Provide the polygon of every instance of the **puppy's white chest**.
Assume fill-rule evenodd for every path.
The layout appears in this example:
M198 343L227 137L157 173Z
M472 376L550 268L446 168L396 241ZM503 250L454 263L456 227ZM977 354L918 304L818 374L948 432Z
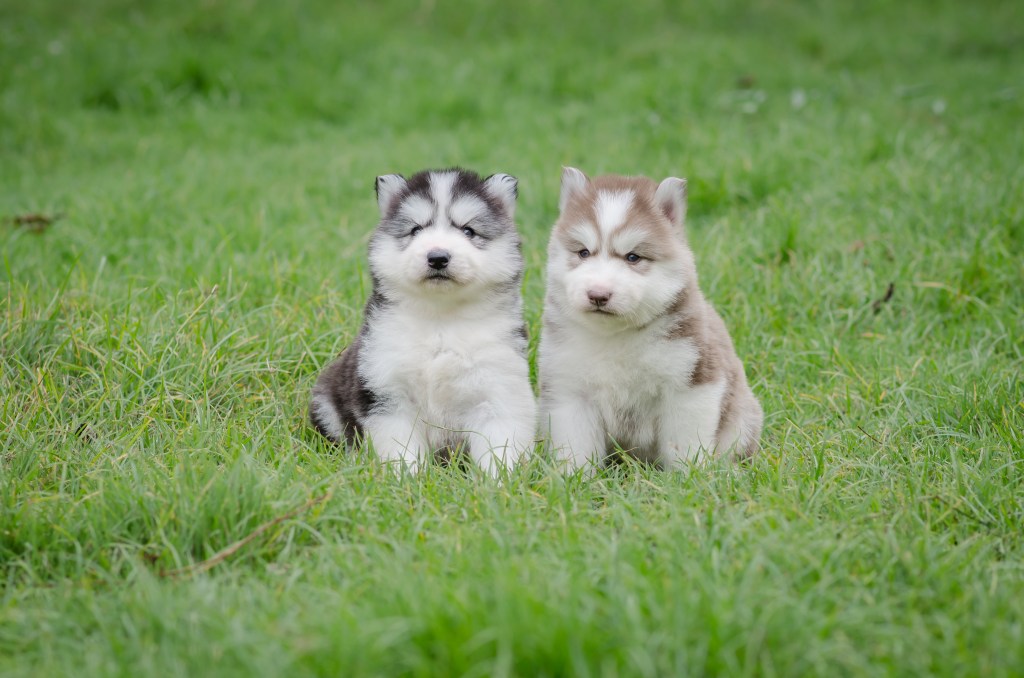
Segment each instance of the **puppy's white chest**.
M581 337L560 347L559 353L571 366L569 370L558 370L562 379L570 378L573 372L582 383L584 391L597 408L609 435L621 445L646 447L653 444L657 436L662 399L687 388L688 379L698 358L697 349L688 341L640 340L610 337L588 340Z
M412 363L405 383L410 392L418 393L419 397L424 399L428 410L439 410L457 407L469 394L472 374L479 368L461 339L441 334L423 348L422 360L418 365Z
M488 398L488 384L501 374L502 363L507 373L517 356L507 342L502 342L500 333L480 322L469 323L455 322L446 323L417 321L413 318L391 317L375 325L368 338L366 357L367 376L381 392L393 394L413 404L423 418L439 425L458 426L459 416ZM491 326L504 326L498 319Z
M685 384L699 356L691 341L685 340L673 340L603 337L598 340L577 339L563 346L564 355L573 357L579 364L578 370L584 363L588 366L580 372L603 393L626 395L632 393L635 397L656 396L664 387L672 388Z

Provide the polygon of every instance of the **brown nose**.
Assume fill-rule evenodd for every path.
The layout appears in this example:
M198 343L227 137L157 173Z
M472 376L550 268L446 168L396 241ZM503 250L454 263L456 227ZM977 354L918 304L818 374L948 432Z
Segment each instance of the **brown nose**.
M592 305L599 308L607 304L612 296L611 291L604 289L590 289L587 293L589 299Z

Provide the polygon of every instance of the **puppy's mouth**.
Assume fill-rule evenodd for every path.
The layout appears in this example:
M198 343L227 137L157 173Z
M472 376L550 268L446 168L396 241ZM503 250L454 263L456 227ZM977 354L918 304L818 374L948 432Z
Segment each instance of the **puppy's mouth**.
M619 314L606 308L598 307L591 307L587 312L594 315L609 316L615 316Z
M448 282L452 283L456 282L455 278L445 270L432 270L426 274L423 279L426 282L435 284Z

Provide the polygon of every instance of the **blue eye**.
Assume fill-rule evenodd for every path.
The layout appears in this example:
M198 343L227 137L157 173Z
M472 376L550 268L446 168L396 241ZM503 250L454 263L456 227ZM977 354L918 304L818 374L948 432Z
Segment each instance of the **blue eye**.
M473 238L477 233L471 228L466 226L461 229L464 234L469 238Z
M640 256L630 251L625 257L626 261L630 263L636 263L641 260Z
M416 235L424 229L420 226L416 226L409 231L409 236L414 236Z
M591 254L589 250L584 248L585 249L582 249L578 252L578 256L583 259L588 258Z

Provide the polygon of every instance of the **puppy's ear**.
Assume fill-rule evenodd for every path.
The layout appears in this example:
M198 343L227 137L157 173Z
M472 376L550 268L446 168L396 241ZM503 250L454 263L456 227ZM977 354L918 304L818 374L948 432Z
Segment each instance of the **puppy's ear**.
M589 180L585 174L576 168L570 167L563 167L559 205L560 212L564 212L567 205L574 196L584 191L589 183Z
M513 176L503 173L497 173L486 178L483 184L485 191L491 196L497 199L501 204L510 218L514 216L518 192L517 188L518 184L518 180Z
M406 179L401 175L397 174L379 175L375 181L375 190L382 219L386 215L393 201L398 195L407 185Z
M670 177L663 180L657 188L654 198L655 204L668 218L677 229L681 229L685 220L687 197L687 180L674 177Z

